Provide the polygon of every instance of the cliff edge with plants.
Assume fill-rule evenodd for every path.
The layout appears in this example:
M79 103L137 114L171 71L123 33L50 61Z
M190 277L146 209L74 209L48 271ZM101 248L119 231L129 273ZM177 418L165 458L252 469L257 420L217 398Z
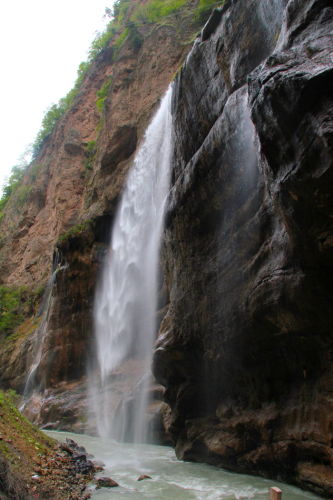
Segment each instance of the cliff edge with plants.
M154 372L159 383L164 386L163 423L179 457L289 481L328 497L333 496L332 357L332 282L333 215L332 200L332 28L333 12L331 0L232 0L216 3L202 0L120 0L115 4L114 19L92 46L91 59L81 67L78 82L72 92L51 110L36 141L34 162L24 171L15 171L1 204L0 292L6 303L0 310L1 338L0 360L2 385L27 392L26 413L37 422L64 429L87 430L85 377L88 352L91 356L93 294L125 177L153 111L171 81L175 80L172 107L175 141L172 176L162 253L163 281L162 319L155 353ZM28 372L36 390L33 398L25 384ZM114 376L121 386L126 374L120 370ZM217 7L202 30L202 25L212 7ZM160 401L162 387L153 387L153 391Z
M105 31L97 36L91 47L88 60L80 64L77 80L72 90L57 104L51 106L43 121L41 129L33 146L33 162L25 168L14 168L0 203L1 240L0 245L0 280L3 292L3 308L0 312L0 323L7 322L0 332L0 363L3 368L0 376L3 386L23 391L27 375L36 355L38 340L38 327L42 322L46 302L42 300L52 274L57 273L53 282L52 299L48 301L47 324L48 335L43 346L36 384L43 389L68 381L80 381L85 374L87 355L92 335L91 323L93 295L97 274L109 237L112 219L130 165L150 118L163 94L181 65L202 24L216 2L205 0L142 0L135 2L128 0L118 0L107 13L111 19ZM10 298L14 293L16 304Z

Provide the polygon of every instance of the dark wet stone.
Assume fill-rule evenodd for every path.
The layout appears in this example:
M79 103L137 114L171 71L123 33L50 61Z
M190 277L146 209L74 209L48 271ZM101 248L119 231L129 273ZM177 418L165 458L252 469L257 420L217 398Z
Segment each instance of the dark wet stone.
M101 477L96 479L96 489L99 489L103 487L106 488L118 487L119 485L118 483L109 477Z
M189 460L204 461L236 470L278 477L327 496L333 496L330 420L333 408L329 394L333 391L332 342L333 198L333 69L332 52L333 6L329 0L251 1L240 0L229 4L220 22L203 42L197 41L176 81L173 103L175 126L175 155L172 185L167 213L163 260L170 304L161 325L154 362L154 374L166 388L165 399L170 409L164 422L180 457ZM276 47L283 21L282 35Z
M140 475L137 479L137 481L141 481L147 479L152 479L151 476L144 474Z

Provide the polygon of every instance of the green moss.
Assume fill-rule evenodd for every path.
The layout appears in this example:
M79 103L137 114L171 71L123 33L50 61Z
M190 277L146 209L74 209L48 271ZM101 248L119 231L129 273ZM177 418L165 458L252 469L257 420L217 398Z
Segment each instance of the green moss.
M85 148L86 159L84 165L85 169L88 170L92 170L96 154L96 141L88 141Z
M33 188L32 185L20 185L16 191L15 196L15 202L18 207L21 207L27 200Z
M34 498L50 498L50 491L52 498L55 491L58 499L81 498L86 485L92 478L91 474L78 478L72 470L73 465L72 457L60 452L58 444L54 439L50 438L27 420L19 411L16 406L17 399L16 394L0 392L0 497L15 499ZM37 473L39 477L37 482L34 477Z
M32 291L25 287L12 287L0 286L0 335L7 337L14 334L17 327L24 322L25 319L33 314L41 298L41 293L40 289Z
M20 288L12 288L1 286L0 289L0 333L7 334L13 330L22 322L24 317L22 313L22 303L25 292L25 290Z
M130 7L132 2L132 0L116 0L113 5L113 11L110 11L110 15L114 17L119 25L123 25L125 21Z
M96 103L96 107L99 112L102 113L104 109L104 104L110 90L112 82L112 78L110 76L103 84L96 94L97 98Z
M212 0L199 0L195 13L195 16L198 22L201 23L205 22L209 16L213 8L224 5L224 0L220 1Z
M30 182L34 183L37 179L43 167L43 165L41 164L32 164L29 169L28 173L29 179Z
M115 40L113 46L116 50L117 51L119 52L120 48L121 48L128 37L129 35L129 29L128 27L124 29Z
M165 17L175 13L184 7L190 0L149 0L145 5L140 5L132 15L131 20L136 21L143 23L149 22L154 23L161 21Z
M105 96L104 98L100 98L96 100L96 107L98 112L101 113L102 113L104 109L104 105L106 98Z
M141 48L143 41L143 37L134 21L129 21L126 23L127 29L127 38L130 43L131 48L136 52Z
M98 33L91 45L89 52L89 60L90 62L94 60L108 45L112 38L119 32L119 28L115 21L111 21L104 32Z
M86 145L86 150L89 155L93 155L96 153L96 140L90 140Z
M6 337L4 343L5 347L8 346L11 350L16 343L20 340L30 336L38 327L41 321L41 317L40 316L34 317L29 318L24 321L15 329L13 333L12 333Z
M20 400L15 391L10 391L6 392L0 391L0 399L1 421L0 430L2 430L1 434L6 435L15 441L16 436L21 442L23 441L26 447L29 448L33 447L33 453L37 450L41 453L45 453L48 449L48 447L54 445L54 440L41 433L38 428L30 423L27 418L22 415L16 406ZM0 439L1 452L13 463L17 462L21 459L17 454L13 452L12 446ZM9 429L10 433L3 432L3 429Z
M88 171L93 169L93 163L95 159L96 153L96 142L97 141L94 140L90 141L86 144L85 153L86 154L85 167Z
M88 220L73 226L67 231L60 236L58 242L62 243L85 232L90 229L92 220Z

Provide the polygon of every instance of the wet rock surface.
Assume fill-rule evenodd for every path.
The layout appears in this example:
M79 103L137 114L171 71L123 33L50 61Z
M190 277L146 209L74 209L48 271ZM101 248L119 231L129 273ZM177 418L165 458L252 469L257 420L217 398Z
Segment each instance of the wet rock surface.
M61 443L60 446L61 449L66 452L70 455L71 469L73 473L86 475L95 472L95 467L94 463L89 459L94 457L88 454L85 448L78 445L74 440L66 438L66 443Z
M144 474L140 475L137 479L137 481L143 481L141 480L151 479L151 476Z
M326 496L332 497L332 390L332 284L333 214L332 193L333 159L332 46L333 8L330 2L322 0L301 1L293 0L286 2L231 2L226 4L219 24L197 41L177 79L173 103L176 145L172 188L167 216L163 257L170 302L168 311L162 322L154 362L155 376L166 388L165 397L170 409L165 421L179 457L197 461L205 461L232 469L260 474L293 482Z
M118 487L119 485L118 483L111 478L109 477L99 477L96 481L96 489L99 489L103 487L105 488L109 488Z

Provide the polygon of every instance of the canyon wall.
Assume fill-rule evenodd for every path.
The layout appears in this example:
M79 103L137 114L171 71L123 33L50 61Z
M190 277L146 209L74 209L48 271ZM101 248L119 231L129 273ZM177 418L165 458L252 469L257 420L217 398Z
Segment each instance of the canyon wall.
M78 391L78 399L82 398L88 356L92 352L92 316L93 298L97 277L109 240L112 222L127 173L147 125L161 98L183 61L201 25L195 13L199 1L195 1L180 10L154 22L144 22L138 26L139 43L134 44L129 36L117 44L117 37L101 50L91 65L69 110L61 117L51 135L46 138L38 155L25 172L22 184L9 200L1 220L0 257L0 284L10 288L22 286L30 290L45 289L52 273L56 273L48 306L46 334L42 338L35 327L41 324L44 311L40 311L32 321L28 313L26 322L11 336L0 331L0 361L1 369L0 381L3 387L12 387L22 393L29 370L34 362L39 343L43 342L40 365L36 373L36 384L40 390L50 389L57 394L65 394L67 382L71 393ZM45 422L59 418L59 414L53 409L54 399L50 398L48 409L40 421ZM103 88L107 89L102 109L97 107L98 93ZM149 4L149 0L141 0L128 9L128 17L135 8ZM75 421L74 412L68 408L68 421ZM37 409L35 401L33 411L42 414L45 410ZM39 403L45 406L47 398Z
M332 497L333 378L332 367L332 302L333 228L332 224L333 82L333 6L328 0L269 2L239 0L231 2L215 13L196 42L176 80L173 107L175 127L175 152L172 187L167 215L163 254L166 282L170 299L167 313L162 323L155 355L154 375L166 388L165 398L170 407L165 422L180 458L207 462L234 470L273 476Z
M0 385L23 391L28 373L41 346L36 376L38 391L26 407L26 413L38 424L73 430L86 430L86 359L92 356L92 310L95 285L108 242L117 203L130 165L157 103L176 73L173 101L175 145L172 179L162 254L163 279L162 319L153 366L157 381L165 387L165 404L161 404L165 428L180 458L207 462L230 469L254 473L289 481L332 498L333 494L332 347L332 211L333 88L332 37L333 10L330 0L230 0L214 11L182 65L199 27L194 15L195 2L165 22L141 27L142 44L139 48L126 41L115 59L112 44L102 50L89 70L71 109L61 118L23 179L23 190L9 201L1 226L0 257L0 283L6 286L47 287L40 310L28 311L26 321L11 335L0 333ZM110 84L101 114L96 107L96 94L106 82ZM38 332L45 318L47 327L41 344ZM51 274L54 278L48 301L46 297ZM152 390L160 401L161 387L153 386ZM118 375L120 386L125 375L122 367ZM160 433L160 421L154 423Z

